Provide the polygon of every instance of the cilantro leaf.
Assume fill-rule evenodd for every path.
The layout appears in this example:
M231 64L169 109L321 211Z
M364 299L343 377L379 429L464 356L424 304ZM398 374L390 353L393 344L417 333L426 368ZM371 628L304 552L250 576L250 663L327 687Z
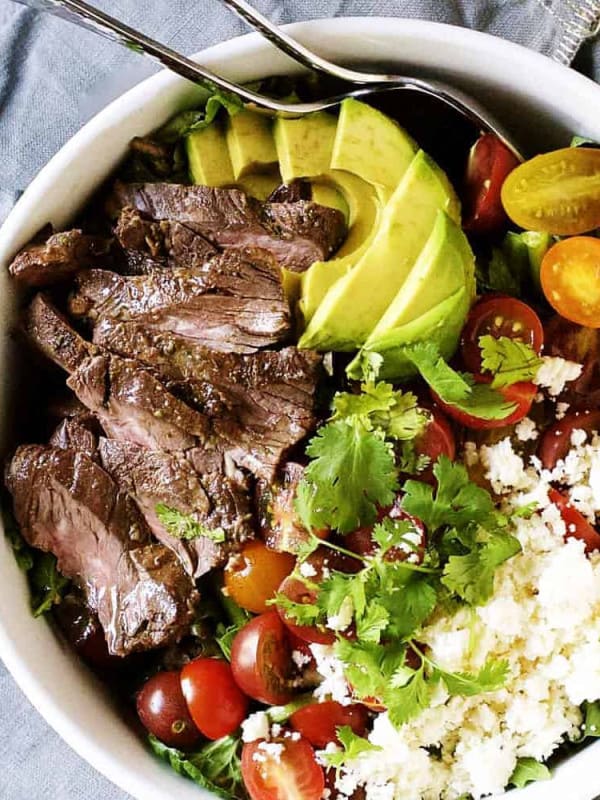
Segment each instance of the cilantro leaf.
M504 336L497 338L490 335L486 335L479 338L479 344L481 351L483 369L493 374L492 388L496 389L505 387L521 381L533 381L543 360L538 356L531 346Z
M517 788L524 788L527 784L535 781L548 780L552 777L551 773L548 767L544 764L531 757L526 757L517 759L517 764L509 782L511 784Z
M504 686L509 675L509 665L507 660L488 660L476 674L446 672L438 667L437 669L448 690L451 695L472 696L482 693L496 691Z
M516 408L515 404L507 401L497 390L484 383L477 383L471 374L457 372L441 357L438 347L432 342L422 342L403 347L403 353L417 368L421 376L441 401L482 420L503 419L510 415Z
M337 738L343 750L336 752L323 754L323 758L328 767L332 767L338 770L347 763L353 761L359 756L367 752L382 751L381 747L373 744L366 739L355 734L350 726L337 727Z
M410 534L414 534L416 530L414 524L407 520L394 519L387 517L375 525L371 535L374 542L379 545L381 557L389 551L397 546L409 552L417 549L410 539Z
M458 526L485 521L492 512L494 506L490 493L470 481L466 468L462 464L454 463L446 456L441 456L432 468L438 484L436 489L426 483L410 480L404 484L405 495L402 502L402 508L409 514L421 520L432 533L443 525Z
M390 633L399 638L405 638L412 635L425 621L430 615L435 607L437 599L437 593L428 576L424 576L417 573L411 573L401 589L388 595L388 611L390 615Z
M432 686L426 679L424 668L423 666L417 670L412 672L406 681L408 670L404 669L399 674L400 680L395 681L393 686L389 687L384 694L383 702L387 709L390 720L395 727L399 727L417 716L429 706L432 693Z
M29 579L31 590L31 603L33 616L37 617L51 610L54 604L60 603L65 592L71 582L58 571L56 556L50 553L36 552L33 565L29 573Z
M390 618L389 613L383 605L376 602L371 602L364 615L358 621L356 631L359 641L379 643L382 632L387 628Z
M370 524L375 520L377 506L391 505L398 483L391 447L376 433L365 429L356 416L346 420L335 420L320 428L307 447L306 453L313 459L306 469L304 478L300 484L301 502L295 506L304 524L311 528L330 527L345 533Z
M201 537L208 538L217 543L222 543L227 539L224 530L220 527L214 529L210 529L190 515L186 515L175 509L161 503L156 505L155 511L160 522L165 527L169 534L183 540L191 540Z
M394 390L392 384L383 382L375 383L368 382L361 385L361 394L347 393L337 393L333 400L333 419L346 419L357 415L367 430L379 429L391 438L399 440L411 440L421 433L428 421L428 415L418 407L417 399L413 393Z
M495 534L488 541L477 545L472 551L464 555L451 555L445 566L441 581L445 586L471 605L482 605L490 598L493 592L495 570L504 562L521 551L521 545L515 537L507 534Z
M355 694L362 698L377 698L382 696L394 672L404 665L406 650L406 645L396 642L391 642L384 647L372 642L352 642L344 638L339 638L335 646L336 655L344 664L344 672Z
M15 558L20 569L25 572L29 572L33 568L34 562L34 551L26 542L19 530L17 523L11 513L10 514L3 505L1 513L4 532L12 548Z
M297 625L313 625L317 623L322 615L322 610L318 604L314 603L305 603L297 602L292 600L282 593L277 593L273 601L269 602L273 604L288 617L294 621ZM298 580L306 580L298 575Z

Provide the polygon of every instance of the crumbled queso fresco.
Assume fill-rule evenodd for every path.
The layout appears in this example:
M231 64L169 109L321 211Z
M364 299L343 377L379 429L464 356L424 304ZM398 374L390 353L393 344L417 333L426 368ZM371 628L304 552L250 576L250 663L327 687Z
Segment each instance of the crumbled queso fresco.
M513 517L514 532L522 544L522 552L505 563L496 573L494 597L484 606L474 609L464 607L453 616L438 615L420 633L420 640L430 648L432 658L446 669L458 672L478 670L489 657L509 660L511 675L505 689L473 697L450 697L440 681L432 706L397 730L391 724L386 713L378 714L368 740L383 749L364 753L340 771L336 788L347 797L359 786L365 787L367 800L455 800L466 794L477 798L504 791L519 758L547 759L563 739L580 737L582 702L600 699L600 553L585 554L583 541L565 537L568 532L557 508L547 499L550 481L558 481L569 493L573 503L591 520L600 510L600 437L574 431L570 455L551 472L543 470L535 456L528 464L517 454L508 438L492 446L466 447L466 461L481 461L505 512L536 502L538 508L529 519ZM331 648L313 645L318 668L325 680L319 689L322 698L332 697L341 702L350 702L343 671ZM520 425L520 440L534 439L535 424L528 420Z

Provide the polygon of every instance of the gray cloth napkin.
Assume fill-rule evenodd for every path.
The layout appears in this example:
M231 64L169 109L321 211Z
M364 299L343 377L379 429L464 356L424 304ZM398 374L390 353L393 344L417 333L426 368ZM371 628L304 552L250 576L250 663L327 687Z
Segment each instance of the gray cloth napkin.
M66 23L5 0L0 0L0 152L3 158L0 173L0 221L37 172L71 135L107 102L155 70L152 64L128 51ZM531 47L569 64L585 38L594 31L600 17L600 0L350 0L255 0L255 6L279 23L322 17L365 15L403 16L430 19L484 30ZM126 800L126 795L101 777L66 746L31 707L0 662L0 799L5 800ZM215 0L104 0L95 3L109 12L182 51L192 52L247 31L243 23ZM586 69L600 79L600 45L587 52Z

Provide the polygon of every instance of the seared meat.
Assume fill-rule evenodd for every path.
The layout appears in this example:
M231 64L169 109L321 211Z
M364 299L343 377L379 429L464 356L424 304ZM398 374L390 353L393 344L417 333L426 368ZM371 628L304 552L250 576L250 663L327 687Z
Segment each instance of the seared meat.
M112 654L123 656L133 652L163 646L179 639L189 629L198 597L191 580L186 574L174 554L164 546L150 543L149 532L135 505L121 493L106 472L83 453L51 447L27 445L18 449L9 467L7 485L13 496L15 515L23 535L31 546L54 553L61 572L76 582L85 591L89 605L97 612Z
M123 248L128 251L134 251L145 254L153 259L163 259L167 265L189 268L201 267L217 252L214 246L201 236L181 223L164 220L157 222L144 219L139 212L131 208L125 208L121 213L115 229L116 236Z
M196 579L214 567L223 564L229 553L242 543L254 537L248 496L241 487L221 474L198 475L183 454L146 449L134 444L105 439L100 439L100 455L103 466L123 491L127 492L135 501L157 539L177 554L187 572ZM187 542L170 534L157 516L156 508L159 503L187 515L191 515L209 531L221 529L226 537L225 543L217 543L206 536L200 536Z
M300 272L306 270L313 262L328 259L340 245L345 234L345 219L340 211L304 201L293 203L263 203L235 189L214 188L161 183L133 184L118 183L115 188L115 201L120 208L132 206L151 220L179 222L221 248L259 248L270 252L281 266Z
M258 520L261 533L267 545L272 549L283 552L298 553L303 545L307 543L310 536L309 532L303 525L294 507L294 502L299 484L304 475L304 467L294 462L289 462L284 465L276 482L258 481L256 488L256 496L258 512Z
M143 321L156 330L173 332L217 350L240 352L249 352L278 343L287 337L290 331L290 312L284 297L278 268L266 253L229 252L213 258L200 270L177 269L155 272L149 275L126 278L111 272L93 270L80 275L69 302L70 310L75 316L86 317L93 321L106 317L114 319Z
M44 243L33 243L22 249L10 265L9 270L12 276L28 286L39 287L54 284L71 276L82 269L100 265L110 251L112 241L100 237L87 235L79 229L51 234Z
M66 382L83 404L97 416L107 434L112 438L133 442L147 447L172 451L188 449L206 441L209 434L209 425L205 416L192 409L173 395L147 370L134 361L108 355L100 355L84 360Z
M172 334L151 331L136 323L121 323L107 320L95 330L95 342L110 350L150 366L175 389L180 386L211 419L212 429L218 438L227 442L229 452L234 460L258 476L271 478L284 453L313 429L315 423L314 410L314 394L321 367L321 357L310 351L301 351L291 347L278 351L265 351L248 355L216 353Z
M66 319L53 305L44 294L36 294L25 313L23 323L25 331L30 339L48 358L68 372L73 372L83 360L97 352L97 348L79 336Z
M49 444L54 447L82 452L92 459L97 461L98 438L101 432L96 418L87 411L74 417L66 418L61 421L50 438Z
M294 203L303 200L308 201L312 199L312 188L311 183L307 180L297 179L288 184L283 184L277 187L271 194L268 199L268 203Z

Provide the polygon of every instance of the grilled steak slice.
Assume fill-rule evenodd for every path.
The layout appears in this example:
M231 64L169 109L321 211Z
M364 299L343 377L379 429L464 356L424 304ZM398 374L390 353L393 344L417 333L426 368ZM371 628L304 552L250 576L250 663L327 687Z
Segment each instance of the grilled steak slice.
M135 501L157 539L175 552L190 575L196 579L216 566L222 565L229 554L242 543L254 537L249 499L245 491L231 480L217 473L201 477L196 473L187 459L181 454L143 448L137 445L108 439L100 439L100 455L103 467L110 474L121 489L129 494ZM192 517L209 531L221 529L226 537L225 542L219 543L206 536L199 536L189 541L171 535L155 511L159 503Z
M212 259L202 270L173 269L137 277L123 277L111 272L93 270L79 276L69 302L70 310L75 316L86 317L93 321L106 317L123 321L133 320L142 321L154 329L172 332L220 351L249 352L278 343L287 337L290 331L290 312L284 298L278 266L264 253L229 252Z
M270 252L281 266L300 272L306 270L313 262L328 259L340 245L345 234L345 219L340 211L305 201L293 203L262 203L238 190L162 183L134 184L118 183L115 188L116 202L121 208L131 206L152 220L168 220L181 223L221 248L259 248Z
M275 189L268 198L268 203L295 203L302 200L309 201L312 199L312 188L311 184L308 180L296 179L288 184L282 184Z
M100 355L84 360L66 382L85 406L97 416L107 434L112 438L133 442L147 447L172 451L188 449L206 441L209 433L209 425L205 416L192 409L173 395L147 370L134 361L108 355Z
M270 479L285 452L314 428L314 395L321 368L321 357L311 351L300 351L291 347L278 351L264 351L248 355L216 353L172 334L156 332L135 323L121 323L107 320L96 328L94 341L103 347L152 367L160 377L177 390L178 386L210 418L214 434L227 444L228 451L235 461L257 475Z
M66 418L61 421L50 438L49 444L54 447L82 452L93 460L97 460L98 438L101 432L97 419L92 414L85 412L74 417Z
M191 579L186 575L174 554L162 545L150 544L149 531L132 501L119 492L116 485L103 469L82 453L51 447L28 445L18 448L9 468L6 483L13 496L15 515L23 535L31 546L53 553L57 557L59 570L83 589L90 605L97 613L112 654L123 656L133 652L163 646L177 640L188 630L193 618L193 608L198 598Z
M79 336L66 319L53 305L45 295L40 293L35 296L25 313L23 323L25 331L30 339L48 358L68 372L73 372L83 360L96 352L97 348Z
M164 220L157 222L144 219L139 212L131 208L125 208L121 213L115 229L116 236L123 248L128 251L136 251L156 259L164 260L168 266L176 266L188 268L202 267L217 252L214 246L201 236L181 223Z
M71 276L81 269L98 266L109 253L112 241L100 237L87 235L79 229L50 234L44 243L32 243L19 252L9 267L10 274L20 282L32 287L41 287L57 283Z

